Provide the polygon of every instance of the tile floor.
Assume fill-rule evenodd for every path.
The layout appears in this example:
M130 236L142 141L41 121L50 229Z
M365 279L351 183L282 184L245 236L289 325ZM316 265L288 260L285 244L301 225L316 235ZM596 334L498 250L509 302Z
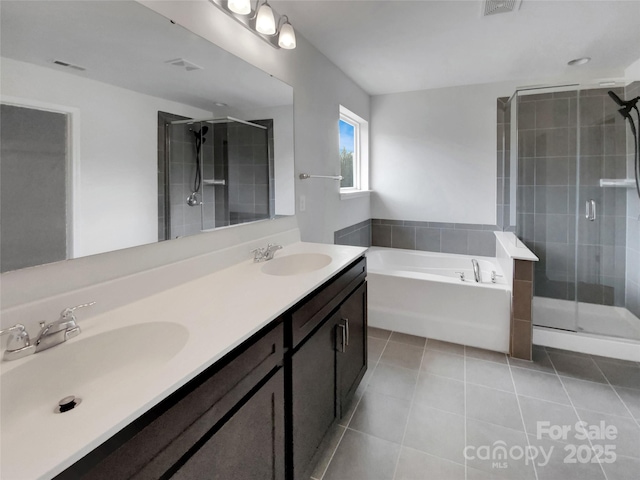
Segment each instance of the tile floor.
M432 479L439 480L509 479L556 480L584 479L625 480L640 479L640 364L534 346L534 362L513 360L502 354L378 329L369 328L369 368L347 415L327 436L312 478L316 480ZM587 423L595 438L584 439L575 425L579 420ZM502 452L501 446L507 449L507 459L490 456ZM548 422L549 429L538 431L538 422Z

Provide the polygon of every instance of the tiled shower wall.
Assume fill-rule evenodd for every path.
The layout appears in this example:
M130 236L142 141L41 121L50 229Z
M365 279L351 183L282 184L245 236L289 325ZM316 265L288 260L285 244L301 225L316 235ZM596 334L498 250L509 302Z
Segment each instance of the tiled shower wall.
M497 205L496 217L499 230L507 230L510 224L510 157L511 111L508 107L508 97L497 98Z
M627 213L626 264L626 308L640 318L640 199L635 189L627 189ZM634 140L629 127L627 127L627 178L634 178L634 168L633 159L635 154L633 142ZM625 90L625 98L630 99L640 96L640 80L629 85Z
M599 187L600 178L624 178L626 158L625 127L613 101L607 95L608 88L522 96L518 100L518 191L517 234L541 259L536 266L534 292L538 296L608 305L625 305L625 268L626 192L620 189ZM593 223L584 217L585 201L594 199L597 206L597 219ZM622 96L622 88L616 92Z
M230 224L235 224L269 218L274 209L273 142L273 120L252 121L267 127L266 130L238 123L228 124L229 186L229 196Z
M167 143L165 137L165 123L185 118L159 111L158 118L158 240L199 233L203 229L209 229L269 218L274 210L275 200L274 194L273 119L254 121L264 126L266 130L237 123L207 124L208 131L201 149L201 159L203 171L203 182L201 189L202 213L199 205L191 207L186 203L187 196L193 191L196 165L196 153L194 131L199 131L204 124L197 123L193 125L181 124L171 126L169 138L170 157L168 175L170 184L168 190L170 202L167 201L165 154ZM171 231L167 233L166 211L168 202L170 206ZM204 180L226 180L226 185L205 185Z
M185 118L161 112L157 115L159 120L158 137L158 218L159 240L179 237L199 233L203 227L201 217L201 209L199 205L191 207L187 204L186 199L193 191L196 168L196 151L194 131L200 131L201 125L178 124L170 127L169 132L170 163L168 173L165 167L165 151L166 147L164 123ZM215 130L209 124L209 132L205 135L206 141L202 144L200 157L204 171L204 179L213 169L214 154L213 140ZM212 212L214 207L213 196L213 191L211 187L203 187L202 200L205 212ZM171 221L170 232L166 232L166 189L165 185L167 172L169 184L170 214ZM214 228L213 215L205 215L204 228Z

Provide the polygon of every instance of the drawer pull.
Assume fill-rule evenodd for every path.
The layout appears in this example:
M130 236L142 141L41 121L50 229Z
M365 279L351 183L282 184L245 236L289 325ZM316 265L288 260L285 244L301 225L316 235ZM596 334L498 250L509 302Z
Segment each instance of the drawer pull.
M349 326L349 320L348 318L344 318L346 334L346 346L350 345L349 344L350 337Z

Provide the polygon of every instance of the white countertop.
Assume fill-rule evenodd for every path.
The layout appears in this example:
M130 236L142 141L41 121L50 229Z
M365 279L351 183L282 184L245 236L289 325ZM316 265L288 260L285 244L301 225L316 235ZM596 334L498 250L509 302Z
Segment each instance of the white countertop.
M51 478L71 465L228 353L364 253L367 248L298 242L276 252L276 257L299 253L322 253L333 257L330 264L316 271L290 276L268 275L260 271L264 264L249 260L135 302L84 321L80 320L81 334L63 344L20 360L0 363L2 376L13 371L13 381L24 378L24 396L35 405L23 418L14 418L3 403L0 430L1 478L10 480ZM175 335L177 353L168 352L156 343L140 341L139 348L150 357L161 358L161 363L137 364L129 369L127 364L100 366L106 373L93 381L81 383L74 392L66 392L82 398L82 402L76 409L61 415L52 413L61 392L50 394L56 383L54 378L49 381L52 385L34 389L31 372L48 368L68 347L80 351L83 345L101 345L95 338L109 338L109 355L123 363L117 348L128 348L111 339L118 339L118 331L107 337L96 337L120 328L152 323L138 333L167 328L167 335ZM68 369L63 366L47 377L73 375L73 365ZM153 322L170 322L179 326Z

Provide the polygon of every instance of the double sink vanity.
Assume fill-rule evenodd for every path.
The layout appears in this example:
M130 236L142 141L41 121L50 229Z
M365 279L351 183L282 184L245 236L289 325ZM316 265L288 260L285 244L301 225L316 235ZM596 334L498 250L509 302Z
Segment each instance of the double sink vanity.
M365 248L296 242L278 251L267 261L255 262L250 259L85 320L89 308L77 313L81 334L45 351L1 364L1 477L6 479L65 478L119 479L198 478L296 479L308 477L318 447L333 421L342 416L366 369L367 294ZM74 395L68 406L59 414L59 400Z

